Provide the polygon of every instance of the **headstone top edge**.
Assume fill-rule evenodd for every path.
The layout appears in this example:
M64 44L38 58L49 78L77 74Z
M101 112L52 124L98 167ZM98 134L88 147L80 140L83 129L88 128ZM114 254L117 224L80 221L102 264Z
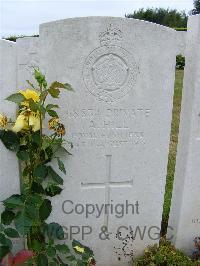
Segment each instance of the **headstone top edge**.
M132 25L134 25L138 24L148 26L152 28L153 29L157 29L164 30L171 33L176 34L177 32L176 30L168 27L151 22L143 20L135 19L130 19L121 17L105 16L88 16L86 17L79 17L69 18L58 20L47 22L40 24L39 28L39 32L41 32L42 29L53 25L67 24L69 22L75 22L91 20L96 21L100 21L113 20L113 22L116 20Z
M39 38L39 36L33 36L35 37L31 36L24 36L26 37L18 38L16 41L16 43L23 42L23 41L27 41L38 40Z
M196 27L200 28L200 14L195 14L197 15L193 15L189 16L188 21L188 31L189 31L194 28L196 31ZM195 24L195 28L194 26Z
M11 46L15 46L16 44L16 42L11 41L3 39L0 39L0 45L7 44L10 46L11 44Z
M189 17L190 19L195 17L196 18L200 18L200 14L196 14L194 15L190 15Z

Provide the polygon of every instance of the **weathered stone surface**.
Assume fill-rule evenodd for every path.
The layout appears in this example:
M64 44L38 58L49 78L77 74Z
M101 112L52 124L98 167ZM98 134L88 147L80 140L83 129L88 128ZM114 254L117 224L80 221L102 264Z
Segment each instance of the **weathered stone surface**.
M158 242L159 229L161 224L170 134L173 92L175 71L175 59L180 50L177 31L142 21L105 17L84 18L70 19L43 24L40 28L40 60L49 82L55 80L71 83L74 89L73 93L62 92L59 102L61 109L60 114L67 129L68 139L74 143L73 155L64 159L67 170L64 186L64 192L54 200L51 220L59 222L67 228L68 240L70 236L70 228L75 233L72 237L80 240L87 245L93 248L99 265L126 265L135 256L142 253L145 246ZM101 208L102 204L110 204L114 206L113 213L98 215L96 203ZM102 226L108 226L109 240L102 240L105 236L101 231ZM124 204L126 213L126 203L130 204L127 214L122 215L122 205L116 204ZM86 205L92 213L87 216L85 212L78 214L74 212L82 212L82 205L85 211ZM145 235L140 238L139 230ZM137 238L133 241L135 230ZM82 235L84 229L88 234ZM121 238L126 238L124 242Z
M169 238L173 235L173 241L177 248L182 249L191 255L194 250L194 245L193 241L195 237L199 236L200 220L200 204L199 200L200 182L199 176L200 170L200 122L199 118L200 112L199 108L200 104L200 52L199 54L200 46L200 14L189 18L186 49L186 62L182 106L178 149L176 166L175 179L169 225L174 229L173 231L169 228L168 234Z
M177 40L179 44L178 46L179 48L179 54L185 55L186 45L186 43L187 31L177 31Z
M35 67L39 67L39 59L38 55L39 43L39 38L35 37L23 37L25 38L21 38L17 39L16 48L17 46L17 87L23 89L27 88L28 85L26 81L27 80L33 81L33 71Z

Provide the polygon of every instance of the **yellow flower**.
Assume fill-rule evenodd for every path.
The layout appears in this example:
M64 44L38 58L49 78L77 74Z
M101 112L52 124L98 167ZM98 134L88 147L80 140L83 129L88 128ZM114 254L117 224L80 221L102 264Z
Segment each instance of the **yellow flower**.
M54 117L50 119L48 123L49 128L50 130L54 129L58 126L59 122L59 118L55 117Z
M85 251L83 247L75 246L74 249L79 252L82 253L86 252Z
M33 131L35 132L36 131L40 130L40 116L36 113L31 113L29 117L29 126L31 126Z
M56 127L56 131L57 135L62 136L64 136L66 132L65 128L63 124L59 123L57 129Z
M29 111L23 111L17 118L15 124L12 130L17 133L18 132L22 130L29 130L30 128L31 127L34 132L39 130L40 128L40 116L36 113Z
M0 115L0 127L5 128L7 127L8 121L7 117L1 114Z
M12 130L17 133L18 132L22 130L23 129L27 129L28 125L28 117L22 114L21 114L17 117L14 127L13 126Z
M28 89L25 91L20 90L19 93L21 94L28 100L32 99L34 102L39 102L40 98L40 96L37 92L33 90ZM25 103L23 103L21 104L27 105L26 101Z
M92 257L91 256L88 260L87 265L90 266L95 266L96 264L95 259Z

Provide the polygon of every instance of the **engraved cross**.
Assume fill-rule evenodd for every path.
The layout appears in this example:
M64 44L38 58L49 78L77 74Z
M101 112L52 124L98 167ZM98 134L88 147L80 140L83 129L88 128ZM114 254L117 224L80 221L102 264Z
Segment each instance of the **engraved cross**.
M84 189L89 189L93 188L95 189L104 188L105 190L105 204L110 204L110 188L121 188L132 187L133 185L133 179L122 181L111 181L111 173L112 155L106 155L106 182L98 183L92 183L94 182L88 183L81 183L81 187ZM104 221L104 225L108 228L109 213L105 213Z

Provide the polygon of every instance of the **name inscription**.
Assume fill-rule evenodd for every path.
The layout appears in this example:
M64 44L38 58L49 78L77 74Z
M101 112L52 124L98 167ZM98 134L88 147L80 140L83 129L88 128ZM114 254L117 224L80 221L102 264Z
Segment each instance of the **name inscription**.
M128 147L138 145L144 145L146 142L146 135L144 131L144 126L148 121L151 115L151 110L148 108L142 108L122 109L118 108L96 109L91 108L89 109L73 109L67 110L65 114L67 122L70 128L74 129L68 132L68 137L75 147L86 147L90 148L95 147L103 147L101 148L110 147L122 147L126 146Z

